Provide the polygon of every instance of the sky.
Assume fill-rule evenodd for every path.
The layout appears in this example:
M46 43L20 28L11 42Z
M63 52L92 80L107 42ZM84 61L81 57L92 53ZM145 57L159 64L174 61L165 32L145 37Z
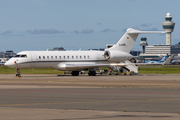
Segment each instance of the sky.
M171 13L172 21L175 22L175 27L172 33L172 44L176 44L180 42L180 23L179 25L180 18L179 11L180 0L111 0L0 0L0 51L13 50L14 52L18 52L26 50L41 50L52 49L55 47L63 47L68 50L85 50L97 48L105 48L107 44L114 44L118 41L128 28L132 28L140 30L155 31L163 31L162 22L165 22L165 17L168 12ZM140 34L137 39L134 45L132 50L141 50L141 47L139 45L141 37L147 37L147 41L149 45L158 44L166 44L166 34Z

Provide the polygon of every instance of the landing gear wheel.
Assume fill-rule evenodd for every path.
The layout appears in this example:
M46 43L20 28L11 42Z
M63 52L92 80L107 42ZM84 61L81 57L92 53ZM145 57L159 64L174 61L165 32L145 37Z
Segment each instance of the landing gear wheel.
M134 75L134 72L130 72L129 75Z
M96 76L96 72L94 71L89 71L88 74L90 76Z
M113 75L112 71L111 73L110 71L109 75Z
M71 72L72 76L79 76L79 71L73 71Z
M16 74L17 79L18 78L22 76L20 74Z

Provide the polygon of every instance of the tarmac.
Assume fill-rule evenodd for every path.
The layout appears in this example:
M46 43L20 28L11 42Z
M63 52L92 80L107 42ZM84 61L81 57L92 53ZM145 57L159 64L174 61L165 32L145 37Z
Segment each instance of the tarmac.
M12 74L0 74L0 120L18 120L22 119L31 120L77 120L81 119L94 120L116 120L123 119L127 120L131 119L136 120L161 120L168 119L179 120L180 116L180 75L164 75L160 74L156 75L151 74L130 76L129 75L125 76L121 75L116 76L102 75L92 76L82 75L74 77L69 75L41 74L23 74L21 78L17 78Z

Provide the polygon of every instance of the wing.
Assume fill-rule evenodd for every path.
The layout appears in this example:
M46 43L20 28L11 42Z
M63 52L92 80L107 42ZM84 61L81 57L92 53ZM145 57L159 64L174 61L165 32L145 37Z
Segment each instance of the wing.
M109 64L67 64L65 65L67 69L85 69L94 68L107 67L116 66L123 67L127 65L126 63L111 63Z
M81 63L77 64L68 64L68 63L63 65L66 70L76 70L91 69L95 68L108 67L116 66L121 67L126 67L128 65L163 65L163 63L131 63L130 61L126 61L122 63L116 63L102 64L82 64L84 63L80 64Z

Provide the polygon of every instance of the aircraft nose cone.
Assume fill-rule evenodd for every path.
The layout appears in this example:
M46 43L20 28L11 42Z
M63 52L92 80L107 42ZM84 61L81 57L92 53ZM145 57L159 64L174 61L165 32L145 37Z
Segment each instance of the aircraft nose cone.
M4 65L8 67L15 68L16 67L14 62L11 61L7 61Z

